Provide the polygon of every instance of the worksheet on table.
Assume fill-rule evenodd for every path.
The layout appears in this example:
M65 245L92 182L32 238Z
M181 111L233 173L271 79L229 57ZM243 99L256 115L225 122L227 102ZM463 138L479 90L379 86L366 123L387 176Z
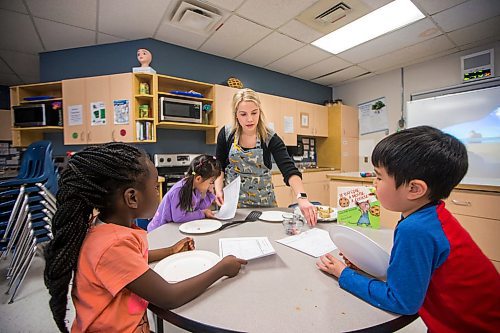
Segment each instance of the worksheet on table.
M276 253L269 240L267 237L240 237L238 238L223 238L219 239L219 245L220 257L224 257L229 255L233 255L237 257L242 259L249 260L271 255Z
M281 239L275 241L281 244L285 245L305 253L314 257L319 257L336 249L337 248L333 242L330 237L329 232L321 229L314 228L302 233Z

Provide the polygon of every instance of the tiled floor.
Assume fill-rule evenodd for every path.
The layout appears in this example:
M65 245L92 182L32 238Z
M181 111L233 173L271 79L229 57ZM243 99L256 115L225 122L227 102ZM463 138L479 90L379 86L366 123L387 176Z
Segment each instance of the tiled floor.
M5 277L10 259L0 261L0 333L21 332L57 332L57 328L53 320L48 304L49 296L42 279L44 263L43 259L37 255L32 265L12 304L8 304L11 295L4 294L7 290L8 282ZM397 332L406 333L421 333L426 332L426 328L422 321L419 319L413 323ZM180 333L186 331L164 322L164 331L167 333ZM69 308L67 317L68 323L72 322L74 317L74 310L70 301ZM154 330L154 323L150 326ZM149 323L153 323L152 317Z

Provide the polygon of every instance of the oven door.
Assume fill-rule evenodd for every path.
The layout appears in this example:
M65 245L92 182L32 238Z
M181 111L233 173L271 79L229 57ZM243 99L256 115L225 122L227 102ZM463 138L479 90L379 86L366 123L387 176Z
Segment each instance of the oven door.
M160 100L161 112L160 116L162 121L188 122L189 123L202 123L202 103L197 101L193 101L170 98L165 97L161 97Z

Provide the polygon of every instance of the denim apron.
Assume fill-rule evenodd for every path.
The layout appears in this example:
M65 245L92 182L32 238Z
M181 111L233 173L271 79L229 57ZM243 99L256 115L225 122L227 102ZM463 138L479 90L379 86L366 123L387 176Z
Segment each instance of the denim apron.
M238 205L239 208L252 207L277 207L270 169L265 166L264 162L263 151L260 139L257 139L256 148L244 150L238 143L238 139L235 134L234 140L229 151L229 163L225 170L225 179L227 184L239 176L241 177L241 184Z

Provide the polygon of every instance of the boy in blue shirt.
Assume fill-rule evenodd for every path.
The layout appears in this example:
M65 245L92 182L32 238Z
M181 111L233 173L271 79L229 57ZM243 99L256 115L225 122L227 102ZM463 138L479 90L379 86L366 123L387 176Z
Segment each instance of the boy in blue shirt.
M378 143L372 154L372 162L375 167L376 177L374 184L379 201L386 209L403 213L395 231L386 282L362 274L329 254L322 256L317 265L320 270L338 277L340 287L379 308L396 313L410 315L418 312L431 332L497 332L500 325L500 276L493 265L474 242L466 231L445 207L443 201L466 174L468 167L466 147L456 138L437 129L427 126L419 126L392 134Z

